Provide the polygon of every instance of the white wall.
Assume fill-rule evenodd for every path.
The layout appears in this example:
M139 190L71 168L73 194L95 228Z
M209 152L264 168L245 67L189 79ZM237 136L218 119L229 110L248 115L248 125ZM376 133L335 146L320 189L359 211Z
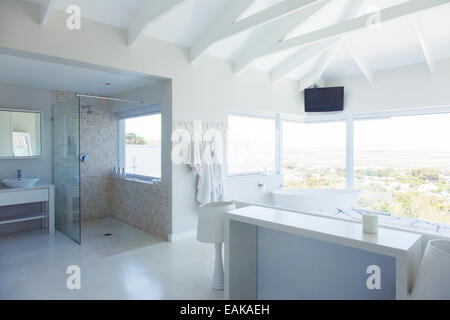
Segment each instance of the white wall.
M303 114L303 95L298 92L296 81L286 80L272 86L268 74L251 68L238 76L234 75L230 63L205 55L194 66L189 63L189 50L158 40L144 37L132 48L127 47L127 31L108 26L85 19L82 20L82 29L78 31L70 31L65 28L66 14L53 11L49 24L44 27L38 26L39 6L20 0L2 0L0 4L0 52L51 59L57 59L66 63L81 62L154 75L172 79L172 121L189 121L200 120L226 123L227 112ZM424 65L415 66L407 71L395 70L375 73L376 80L373 85L368 85L363 77L355 77L328 83L346 86L346 112L373 111L377 110L415 106L446 104L450 101L449 92L445 87L449 80L449 61L444 61L437 64L438 75L429 76ZM185 166L172 166L172 234L196 229L197 205L194 199L194 178ZM280 177L248 177L241 180L234 178L227 180L227 191L245 198L267 198L269 190L262 194L255 188L258 181L275 186L281 182Z
M4 108L11 109L41 111L43 112L43 137L42 141L43 147L43 152L42 159L18 160L0 160L0 178L15 177L17 169L22 169L25 177L37 177L46 182L52 182L52 96L50 90L25 87L4 84L0 84L0 109Z
M362 76L357 76L329 81L325 84L328 86L345 86L345 113L359 113L377 111L395 110L409 108L420 108L429 107L450 106L450 92L449 88L450 80L450 59L443 59L436 62L436 74L430 74L426 65L422 64L413 65L377 72L375 74L375 80L372 85Z

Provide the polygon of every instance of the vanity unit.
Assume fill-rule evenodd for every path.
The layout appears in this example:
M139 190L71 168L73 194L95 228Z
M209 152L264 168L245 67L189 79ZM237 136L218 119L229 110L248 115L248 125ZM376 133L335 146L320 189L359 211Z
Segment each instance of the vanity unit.
M30 174L33 170L34 161L48 161L43 156L43 113L39 111L6 108L0 109L0 159L2 162L2 173L10 177L10 172L6 172L8 168L18 168L18 160L22 161L21 166L27 159L26 169ZM38 220L42 220L42 227L47 227L50 233L54 233L55 229L54 186L47 184L39 183L39 178L29 179L22 177L22 169L17 169L17 178L0 179L0 226L27 221ZM24 206L22 209L15 206L26 204L33 204L37 202L37 205ZM30 212L25 212L29 209Z
M255 206L249 206L226 213L225 218L225 298L234 300L259 299L265 300L278 299L407 299L421 258L421 235L413 233L381 228L377 235L364 234L360 223L337 220L275 209ZM378 280L378 287L374 287Z
M0 225L35 220L42 220L43 225L47 226L50 234L55 233L55 221L54 198L54 185L39 184L35 186L27 188L8 188L1 186L0 189L0 206L8 206L35 203L42 203L40 212L33 212L17 215L5 213L3 212L0 216Z

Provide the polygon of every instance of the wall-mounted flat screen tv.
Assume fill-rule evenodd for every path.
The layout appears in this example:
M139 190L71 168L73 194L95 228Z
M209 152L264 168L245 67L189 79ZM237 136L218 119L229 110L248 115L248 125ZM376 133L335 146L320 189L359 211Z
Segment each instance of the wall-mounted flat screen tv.
M321 88L305 89L305 112L329 112L344 111L344 87L330 87L326 88Z

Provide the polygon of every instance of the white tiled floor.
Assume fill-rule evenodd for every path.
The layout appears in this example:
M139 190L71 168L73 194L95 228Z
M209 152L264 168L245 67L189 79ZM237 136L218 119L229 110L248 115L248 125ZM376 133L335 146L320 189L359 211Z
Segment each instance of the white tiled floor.
M83 242L81 247L59 232L50 237L44 229L0 236L0 299L223 299L223 292L210 290L214 258L213 246L197 242L194 238L183 240L173 243L165 242L157 237L147 234L117 220L107 218L83 224ZM66 268L70 265L77 265L81 267L81 290L66 290ZM112 233L112 237L105 237L104 233Z

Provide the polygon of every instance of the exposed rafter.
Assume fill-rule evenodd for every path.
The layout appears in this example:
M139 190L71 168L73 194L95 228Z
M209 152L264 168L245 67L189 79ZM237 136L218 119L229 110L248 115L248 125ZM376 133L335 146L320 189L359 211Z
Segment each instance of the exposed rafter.
M287 76L291 73L296 71L302 67L306 63L315 57L320 55L327 51L336 52L334 50L339 43L343 40L344 36L337 36L337 37L314 43L303 48L297 53L278 66L272 73L272 80L275 82ZM358 13L364 4L364 0L354 0L348 4L344 14L339 19L339 21L345 21L348 19L354 18ZM321 77L325 70L321 70L322 64L326 69L335 53L323 57L322 60L324 60L329 57L328 61L321 61L321 66L314 72L301 81L299 82L313 82L309 85L313 84ZM309 78L313 79L310 81Z
M207 32L191 49L191 62L195 62L198 58L208 47L214 43L244 31L266 24L314 4L322 2L328 2L328 0L286 0L250 16L240 20L236 21L239 17L255 0L234 0L232 4Z
M192 46L190 54L190 59L191 63L195 62L200 56L202 54L208 49L210 45L219 40L224 33L242 14L255 0L233 0L230 6L224 11L220 17L218 17L214 23L202 37Z
M40 24L43 25L47 24L52 11L54 9L56 2L56 0L40 0Z
M373 83L374 79L373 71L371 69L368 65L366 61L357 53L349 43L348 41L345 41L345 46L347 50L362 72L369 82L369 83Z
M147 0L145 5L140 11L138 15L128 30L128 44L130 47L134 45L138 39L142 36L150 25L158 19L165 15L185 1L186 0Z
M430 73L433 74L436 72L435 67L435 61L432 56L428 45L425 37L422 31L422 29L418 22L416 17L413 15L411 18L414 28L420 42L420 44L424 54L426 62L428 66Z
M295 29L302 26L313 18L316 13L331 2L329 1L320 1L299 10L286 16L281 19L271 22L270 25L269 31L262 34L249 44L247 44L245 48L234 61L234 71L236 74L241 72L246 68L268 48L270 48L273 44L278 42Z
M298 70L302 66L306 63L311 60L315 57L323 53L339 42L340 38L336 39L329 39L322 42L316 43L306 47L302 49L299 53L295 54L284 61L271 71L271 79L273 84L274 84Z
M303 78L299 80L299 90L302 91L318 82L322 77L335 55L342 43L340 40L338 43L328 50L322 58L319 64L315 69L315 71Z
M365 15L337 24L327 27L277 43L265 51L260 55L266 55L280 51L303 46L324 40L329 38L347 34L354 31L366 28L373 15L373 13ZM381 23L407 16L442 5L448 4L450 0L413 0L381 10L379 15Z

